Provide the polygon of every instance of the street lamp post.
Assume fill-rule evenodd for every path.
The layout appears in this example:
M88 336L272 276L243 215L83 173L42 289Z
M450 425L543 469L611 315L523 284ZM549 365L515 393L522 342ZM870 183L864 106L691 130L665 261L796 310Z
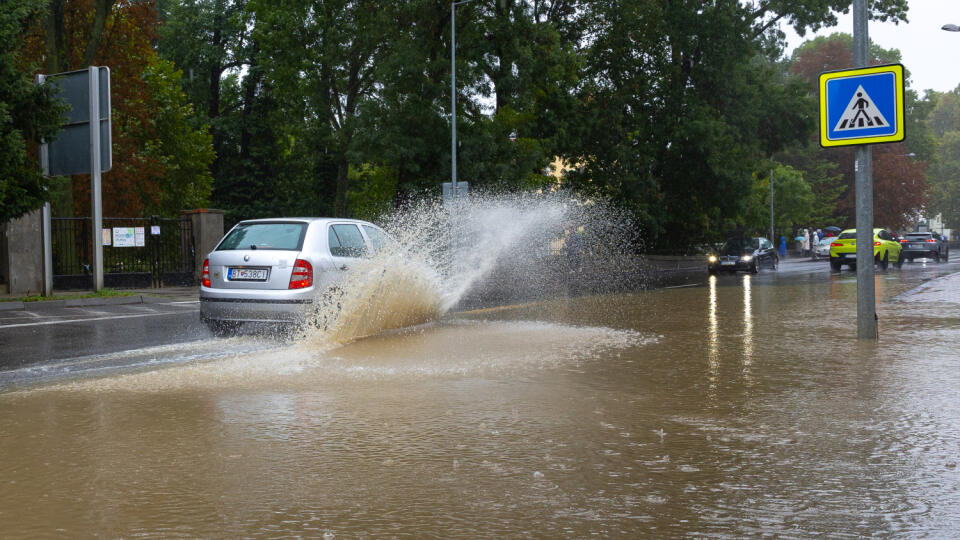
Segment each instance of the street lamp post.
M457 151L456 128L456 89L455 74L456 70L455 63L455 8L460 5L476 1L474 0L463 0L451 2L451 136L452 140L451 147L451 195L455 200L458 194L457 177Z

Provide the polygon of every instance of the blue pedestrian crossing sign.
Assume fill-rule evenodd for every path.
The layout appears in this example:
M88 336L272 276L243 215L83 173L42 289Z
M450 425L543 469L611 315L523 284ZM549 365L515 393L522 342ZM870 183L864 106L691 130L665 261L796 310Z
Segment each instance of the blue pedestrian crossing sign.
M821 73L819 77L820 117L820 145L826 147L904 141L904 68L900 63L856 69Z

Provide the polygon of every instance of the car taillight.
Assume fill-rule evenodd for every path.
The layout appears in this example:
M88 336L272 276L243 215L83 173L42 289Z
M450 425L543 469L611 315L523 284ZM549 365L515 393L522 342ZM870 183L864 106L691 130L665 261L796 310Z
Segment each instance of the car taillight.
M833 242L829 245L832 247L842 247L843 245L842 243L838 242Z
M308 261L301 259L297 259L293 265L293 269L289 283L288 289L295 289L304 288L312 286L313 278L313 273L312 266Z
M209 265L209 259L205 259L203 262L202 269L201 282L203 287L211 288L210 274Z
M935 239L929 238L930 239L926 239L925 242L930 243L935 243L936 241Z
M875 241L873 245L876 247L881 245L881 242L877 241Z
M901 238L900 243L906 243L909 241L905 239L902 239Z

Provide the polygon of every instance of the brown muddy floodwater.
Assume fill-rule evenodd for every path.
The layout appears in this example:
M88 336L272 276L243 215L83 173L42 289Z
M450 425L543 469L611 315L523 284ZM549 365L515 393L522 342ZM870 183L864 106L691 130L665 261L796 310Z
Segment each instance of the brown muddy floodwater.
M253 338L243 337L156 349L158 356L217 350L238 351L213 359L190 361L162 368L0 393L0 538L86 537L745 537L957 537L960 533L960 379L958 303L934 290L896 297L908 289L894 273L878 277L882 337L877 346L855 342L855 282L848 278L791 279L765 274L712 279L707 286L555 301L449 315L442 320L329 349L311 338L243 353Z

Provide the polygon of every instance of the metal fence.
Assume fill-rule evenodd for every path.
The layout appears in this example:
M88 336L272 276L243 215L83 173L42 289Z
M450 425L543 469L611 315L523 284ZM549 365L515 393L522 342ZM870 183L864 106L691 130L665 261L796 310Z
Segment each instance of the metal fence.
M105 287L155 287L195 284L195 265L192 223L189 218L114 218L104 217L102 233L103 242L104 282ZM54 289L92 289L92 219L88 217L76 218L52 218Z

